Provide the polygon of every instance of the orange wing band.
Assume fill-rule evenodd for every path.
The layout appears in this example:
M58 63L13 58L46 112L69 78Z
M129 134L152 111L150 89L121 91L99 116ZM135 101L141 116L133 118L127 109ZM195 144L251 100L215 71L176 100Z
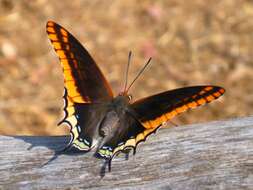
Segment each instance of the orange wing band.
M149 129L156 128L162 124L168 121L177 115L190 109L192 109L210 102L218 98L222 95L223 95L225 91L223 88L219 88L218 90L211 93L211 95L209 91L214 90L212 86L208 86L197 94L183 100L181 104L178 104L173 110L163 114L153 120L149 120L142 123L145 128Z
M81 96L79 91L78 90L77 86L76 81L71 68L74 66L77 72L80 72L81 68L77 65L77 61L73 53L72 54L70 50L69 37L68 39L69 34L65 29L61 28L51 21L50 20L47 24L46 31L47 29L48 36L60 60L61 65L63 69L64 78L64 82L67 92L68 95L67 100L72 102L83 103L89 103L90 101L86 98Z

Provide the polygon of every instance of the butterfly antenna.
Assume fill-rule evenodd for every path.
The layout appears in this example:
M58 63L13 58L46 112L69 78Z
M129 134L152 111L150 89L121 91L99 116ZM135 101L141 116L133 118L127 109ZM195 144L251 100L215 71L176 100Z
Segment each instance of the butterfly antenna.
M125 79L124 92L123 90L124 94L126 91L128 79L128 75L130 63L132 55L132 53L130 50L128 57L128 61L126 71Z
M140 71L132 82L127 89L126 92L127 93L134 83L139 77L143 72L147 66L148 66L152 59L152 57L150 57L146 64L144 66Z

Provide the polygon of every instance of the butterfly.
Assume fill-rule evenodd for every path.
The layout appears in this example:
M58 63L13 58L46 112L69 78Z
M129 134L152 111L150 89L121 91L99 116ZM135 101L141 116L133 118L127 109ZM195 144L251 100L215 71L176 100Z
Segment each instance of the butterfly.
M167 91L143 98L134 102L128 92L133 83L138 78L139 74L127 89L127 79L124 90L115 97L109 84L94 60L88 52L73 35L60 25L52 21L47 21L46 29L49 38L58 56L63 69L64 81L64 118L59 124L65 123L69 125L70 129L71 140L65 149L72 148L86 152L95 149L96 155L103 158L109 162L109 171L111 167L111 161L115 156L121 152L127 152L131 150L135 153L137 145L143 141L165 123L177 115L185 111L210 102L220 97L225 91L223 87L209 85L201 86L194 86L181 88ZM127 73L128 71L131 54L129 54ZM151 59L149 59L142 71L149 64Z

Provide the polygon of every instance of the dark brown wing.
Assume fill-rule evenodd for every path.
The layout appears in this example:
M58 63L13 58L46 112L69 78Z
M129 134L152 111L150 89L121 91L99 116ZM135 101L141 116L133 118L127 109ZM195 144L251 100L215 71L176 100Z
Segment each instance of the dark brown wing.
M71 123L72 127L71 129L71 140L68 145L76 148L82 151L89 151L95 145L99 138L99 126L106 114L107 108L106 104L88 104L78 103L74 105L75 109L75 114L67 119L67 121L71 120L75 122Z
M65 29L61 26L49 20L46 27L48 36L60 60L61 64L63 68L64 78L64 83L68 93L68 97L71 101L80 103L89 102L98 102L106 100L111 100L113 96L112 91L108 83L98 67L95 62L84 47Z
M65 89L63 98L65 102L64 111L65 115L63 119L60 123L66 122L70 127L72 136L71 143L80 137L80 134L78 130L80 128L78 119L75 114L75 113L79 111L75 105L77 103L100 103L105 101L109 101L113 98L113 94L111 89L108 83L100 70L92 58L84 47L79 43L77 39L61 26L52 21L48 21L46 28L49 38L60 60L61 65L63 69L64 79L64 83ZM85 149L87 148L80 144L80 149ZM82 126L83 129L86 126Z
M153 129L159 127L162 123L166 122L178 114L188 110L212 101L216 99L222 95L226 91L222 87L212 86L193 86L191 87L187 87L168 91L139 100L133 103L131 106L137 114L137 118L143 125L147 129Z

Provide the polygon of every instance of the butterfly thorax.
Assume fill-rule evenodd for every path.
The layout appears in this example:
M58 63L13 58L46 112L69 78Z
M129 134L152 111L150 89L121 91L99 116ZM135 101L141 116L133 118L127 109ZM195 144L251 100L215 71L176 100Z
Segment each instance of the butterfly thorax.
M100 125L99 129L99 133L102 138L103 138L101 142L100 143L99 147L103 146L105 142L120 134L123 129L121 129L122 125L121 125L124 120L124 119L130 110L130 105L128 96L123 96L119 95L112 100L108 107L108 111Z
M119 95L112 100L108 107L108 111L101 124L100 129L103 131L113 131L111 130L116 128L115 127L121 118L124 117L124 116L129 109L130 108L129 104L130 106L129 100L127 96L123 96Z

